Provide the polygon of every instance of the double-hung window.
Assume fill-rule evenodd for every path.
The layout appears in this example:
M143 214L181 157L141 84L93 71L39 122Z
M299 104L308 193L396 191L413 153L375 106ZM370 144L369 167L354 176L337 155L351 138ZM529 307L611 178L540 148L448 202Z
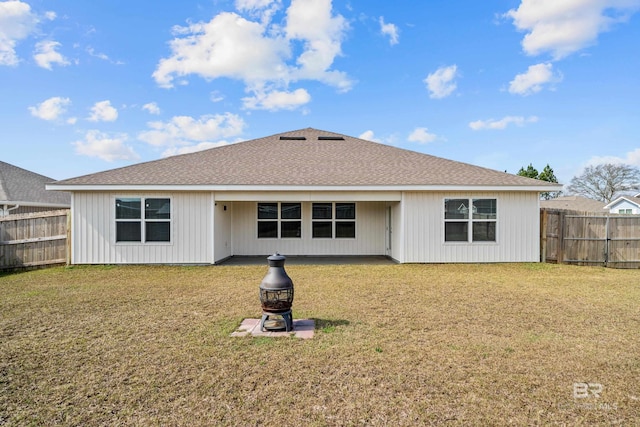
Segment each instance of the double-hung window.
M496 199L478 199L456 198L456 199L444 199L444 232L445 242L496 242L496 237L497 207L497 203Z
M301 230L302 226L301 217L301 203L258 203L258 208L257 212L258 220L258 238L301 238Z
M312 203L312 238L355 238L356 230L356 214L355 203L321 203Z
M116 237L116 242L171 242L171 202L169 198L149 198L124 197L115 199Z

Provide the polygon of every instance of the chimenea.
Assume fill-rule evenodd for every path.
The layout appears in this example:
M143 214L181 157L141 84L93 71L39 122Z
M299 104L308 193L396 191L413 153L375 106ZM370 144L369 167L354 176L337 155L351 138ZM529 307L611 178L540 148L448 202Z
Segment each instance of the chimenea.
M260 292L260 299L262 307L261 331L276 331L285 330L288 332L293 329L292 313L291 308L294 296L294 291L293 282L284 269L285 257L276 253L267 258L269 266L269 270L259 286Z

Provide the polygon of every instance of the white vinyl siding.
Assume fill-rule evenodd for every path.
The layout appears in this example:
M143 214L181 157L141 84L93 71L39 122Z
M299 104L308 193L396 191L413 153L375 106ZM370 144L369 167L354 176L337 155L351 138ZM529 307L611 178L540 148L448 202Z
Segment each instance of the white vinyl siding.
M234 255L268 255L277 251L286 255L389 255L398 262L421 263L472 262L539 262L539 201L537 192L449 191L428 192L418 191L379 194L349 193L335 193L332 201L329 193L261 194L230 194L223 192L125 192L121 191L89 192L74 192L72 200L72 262L76 264L210 264ZM116 243L115 201L116 197L171 198L171 242ZM495 199L497 204L496 242L444 242L444 199ZM301 238L257 239L257 202L272 201L301 203ZM312 206L313 202L354 202L356 206L356 237L347 239L329 238L312 238ZM386 228L389 209L391 214L391 232Z
M403 203L404 222L403 226L404 240L404 256L398 260L402 262L430 263L446 262L539 262L539 220L538 195L534 192L416 192L408 192L404 194ZM498 217L496 224L497 242L445 242L444 233L444 216L443 199L464 199L497 199Z
M120 264L211 263L213 258L212 227L213 220L212 203L212 194L207 192L200 193L192 192L162 193L130 192L76 192L73 201L73 211L74 221L72 233L73 243L73 264ZM171 242L148 242L144 243L128 242L124 244L116 243L115 201L117 197L164 198L171 198L172 207L171 218Z
M214 233L211 238L214 242L214 261L218 262L227 258L233 255L232 240L231 232L232 226L232 222L233 202L216 202L214 208Z
M302 202L302 224L301 239L257 239L256 202L234 202L234 218L232 231L234 251L234 255L266 255L277 251L286 255L383 255L385 251L385 202L356 202L357 217L356 222L356 238L342 239L312 239L312 202Z

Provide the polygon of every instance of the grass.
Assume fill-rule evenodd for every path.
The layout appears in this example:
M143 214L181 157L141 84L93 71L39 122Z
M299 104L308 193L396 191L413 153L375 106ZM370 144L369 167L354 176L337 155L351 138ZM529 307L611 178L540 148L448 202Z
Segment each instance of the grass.
M450 425L635 424L640 423L640 271L542 264L333 266L286 266L295 284L294 318L315 318L317 331L314 339L229 337L244 318L259 317L258 287L267 265L241 267L153 267L145 266L57 268L0 276L0 425L367 425L446 424ZM601 397L582 397L582 383L602 384Z

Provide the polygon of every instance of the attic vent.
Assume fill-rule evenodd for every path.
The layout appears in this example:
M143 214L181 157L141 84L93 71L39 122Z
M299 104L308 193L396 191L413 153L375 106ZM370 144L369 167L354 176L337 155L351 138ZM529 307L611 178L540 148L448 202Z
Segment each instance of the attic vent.
M318 140L336 140L336 141L340 140L344 140L344 138L340 136L320 136L319 135Z
M306 137L302 136L280 136L279 139L282 140L306 140Z

